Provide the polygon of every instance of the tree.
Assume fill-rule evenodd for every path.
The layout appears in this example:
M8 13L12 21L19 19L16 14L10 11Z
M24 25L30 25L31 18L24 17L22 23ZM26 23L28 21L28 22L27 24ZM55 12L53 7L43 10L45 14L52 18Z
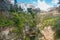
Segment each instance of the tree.
M60 0L59 0L58 5L59 3L59 8L60 6Z
M31 17L31 19L29 23L30 29L29 28L30 32L29 30L30 34L29 34L30 38L30 40L35 40L37 33L37 32L36 28L37 30L36 25L37 25L36 22L36 14L37 14L32 8L28 8L28 12L30 13ZM30 35L32 35L31 37Z
M59 0L58 4L60 4L60 0Z
M23 36L24 36L23 31L25 27L25 24L28 23L28 22L30 18L29 19L29 14L27 14L23 12L17 13L19 12L15 12L11 14L13 14L13 20L15 24L15 28L14 32L17 33L17 37L18 35L17 40L19 38L24 39Z
M60 29L60 16L58 14L58 17L56 18L58 18L55 22L53 26L53 30L55 31L54 38L55 40L59 40L60 38L60 31L59 33Z
M60 0L59 0L58 5L59 3L59 8L58 12L60 12Z
M0 0L0 2L1 2L5 0Z
M5 17L2 17L1 15L0 20L0 27L4 28L5 27L14 25L14 22L12 20Z
M22 31L24 24L23 19L22 21L22 16L21 18L17 12L14 12L13 15L13 19L15 23L16 28L15 31L17 34L18 38L22 38Z

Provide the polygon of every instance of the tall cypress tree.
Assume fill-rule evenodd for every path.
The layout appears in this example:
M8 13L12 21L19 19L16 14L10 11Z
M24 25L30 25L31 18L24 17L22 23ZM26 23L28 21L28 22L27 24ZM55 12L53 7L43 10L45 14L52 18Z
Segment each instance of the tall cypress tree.
M15 11L17 11L17 0L14 0Z
M60 0L59 0L58 5L59 3L59 8L60 6Z
M60 13L60 0L59 1L57 4L59 5L58 13L59 11Z

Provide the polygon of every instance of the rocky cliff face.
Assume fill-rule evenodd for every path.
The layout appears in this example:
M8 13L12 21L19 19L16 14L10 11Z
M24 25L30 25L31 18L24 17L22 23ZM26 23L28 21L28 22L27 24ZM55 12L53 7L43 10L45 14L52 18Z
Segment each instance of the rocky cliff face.
M44 35L40 38L38 39L41 40L41 39L44 40L54 40L54 35L55 31L52 30L52 26L48 26L46 27L42 30L39 31ZM39 25L36 26L40 29L41 25L40 23Z
M49 27L45 27L43 31L42 29L42 33L44 34L46 40L54 40L54 32L51 27L52 26L47 26Z
M60 8L59 7L55 7L53 8L48 12L51 13L54 15L58 15L59 13Z
M53 26L49 25L42 30L40 30L43 35L42 38L44 40L55 40L54 37L55 30L54 32L52 29ZM50 16L47 17L51 16L55 16L60 15L59 10L59 8L55 8L51 9L49 12L45 12L43 11L39 14L38 15L37 13L39 20L42 20L41 15L45 16L48 15ZM40 22L37 26L37 28L41 29L41 24ZM40 37L39 39L41 39ZM50 15L50 14L51 14L52 15Z

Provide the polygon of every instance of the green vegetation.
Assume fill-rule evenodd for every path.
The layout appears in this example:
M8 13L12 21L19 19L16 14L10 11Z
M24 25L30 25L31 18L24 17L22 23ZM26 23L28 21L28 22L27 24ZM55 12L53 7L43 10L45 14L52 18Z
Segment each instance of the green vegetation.
M40 38L42 34L43 35L41 32L41 29L42 31L45 27L52 26L52 29L55 31L54 38L57 40L57 37L59 40L60 36L60 31L59 33L60 29L60 15L56 15L56 16L51 14L41 15L40 15L39 19L36 13L32 10L28 11L31 13L19 12L11 11L11 15L10 16L12 17L0 16L0 30L2 27L2 29L6 27L11 27L9 26L14 27L13 32L14 33L16 33L16 37L15 35L16 39L15 37L16 40L19 39L26 40L24 39L29 40L33 40L30 38L36 39L35 38L36 37L40 34ZM28 31L26 33L26 29L25 28L27 24L29 27ZM38 29L36 25L38 25L38 24L41 24L40 30L39 27ZM33 33L34 36L32 37L30 37L30 33ZM25 32L23 34L23 29ZM33 32L34 30L34 34ZM25 39L24 37L25 35ZM32 31L31 32L31 30L32 30ZM33 38L33 37L34 37L34 38Z
M14 24L13 20L10 19L2 16L0 18L0 27L5 27L12 26Z

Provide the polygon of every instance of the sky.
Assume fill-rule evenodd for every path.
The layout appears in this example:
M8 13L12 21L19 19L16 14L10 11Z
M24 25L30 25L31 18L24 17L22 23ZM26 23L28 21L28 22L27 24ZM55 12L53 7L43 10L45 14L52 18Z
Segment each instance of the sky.
M58 2L58 0L17 0L18 4L20 2L24 2L26 4L32 3L32 4L37 5L37 8L38 6L41 10L45 10L45 11L49 10L49 8L56 6Z

